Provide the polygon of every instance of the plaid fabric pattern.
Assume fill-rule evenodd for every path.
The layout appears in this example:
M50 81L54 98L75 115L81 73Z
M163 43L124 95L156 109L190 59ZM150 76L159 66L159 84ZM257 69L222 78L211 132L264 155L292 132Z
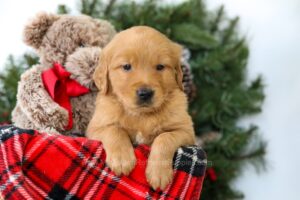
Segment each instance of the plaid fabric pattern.
M146 180L145 175L145 170L147 158L150 150L148 146L142 145L135 148L135 153L138 161L136 167L130 175L118 177L105 165L105 153L100 142L94 141L81 137L74 137L58 135L54 136L39 133L33 130L24 130L10 125L0 127L0 196L2 195L4 199L68 199L72 200L81 199L176 199L199 199L205 172L206 162L205 154L199 147L193 146L180 148L174 157L174 177L172 182L164 191L151 189Z

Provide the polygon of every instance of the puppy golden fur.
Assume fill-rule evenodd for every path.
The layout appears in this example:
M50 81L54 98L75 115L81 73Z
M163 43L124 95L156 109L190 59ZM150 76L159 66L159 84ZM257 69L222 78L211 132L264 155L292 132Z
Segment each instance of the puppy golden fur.
M106 162L111 169L118 175L122 174L128 175L135 166L136 160L132 143L141 144L147 144L151 145L151 150L147 164L146 171L146 177L151 186L155 189L159 188L164 189L171 180L173 175L172 165L172 161L175 151L181 146L194 144L195 142L193 126L191 118L187 112L187 100L183 91L182 80L182 73L180 63L181 50L180 46L174 43L161 33L152 28L144 26L137 26L118 33L108 45L103 50L100 57L100 65L97 67L93 77L96 84L100 91L97 97L96 104L96 109L87 129L87 138L103 141L102 142L107 155Z

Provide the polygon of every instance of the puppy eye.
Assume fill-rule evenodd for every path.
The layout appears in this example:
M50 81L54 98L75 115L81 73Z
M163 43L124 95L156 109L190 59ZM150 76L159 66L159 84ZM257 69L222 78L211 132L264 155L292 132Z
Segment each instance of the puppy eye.
M126 64L122 66L123 70L126 71L130 71L132 68L130 64Z
M157 72L158 71L162 71L165 67L164 65L160 64L159 63L156 67Z

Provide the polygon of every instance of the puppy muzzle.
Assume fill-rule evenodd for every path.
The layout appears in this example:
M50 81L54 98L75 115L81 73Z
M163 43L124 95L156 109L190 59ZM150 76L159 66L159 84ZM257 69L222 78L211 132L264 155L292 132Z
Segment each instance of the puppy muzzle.
M150 88L146 88L142 87L144 88L140 88L136 91L137 99L137 104L140 105L148 105L152 103L152 99L154 95L154 91Z

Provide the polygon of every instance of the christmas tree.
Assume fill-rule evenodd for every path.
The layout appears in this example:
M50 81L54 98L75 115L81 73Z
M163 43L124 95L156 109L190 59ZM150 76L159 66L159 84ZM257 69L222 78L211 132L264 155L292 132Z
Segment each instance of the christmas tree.
M250 162L259 169L264 166L265 143L259 136L257 127L253 125L249 127L241 127L237 125L241 118L261 111L261 104L264 98L262 78L258 77L250 82L246 80L246 69L249 52L246 39L238 31L238 18L231 19L226 16L223 6L214 11L208 11L203 0L191 0L175 5L163 5L157 0L146 0L139 3L133 2L112 0L108 1L94 0L81 0L81 13L97 18L106 19L113 23L118 31L137 25L146 25L154 27L189 50L188 53L195 84L194 97L190 103L189 111L193 118L196 134L201 138L201 142L208 156L208 163L207 176L203 188L201 199L220 200L242 198L243 194L233 188L231 184L240 174L246 163ZM14 58L10 57L3 73L0 77L0 123L9 121L11 111L15 105L17 82L22 72L38 61L34 55L27 54L17 62ZM60 5L57 13L66 13L70 10L64 5Z
M4 71L1 72L0 77L0 125L10 123L11 116L11 112L15 106L16 102L17 86L21 74L27 69L38 62L38 58L35 55L31 54L25 53L23 57L17 60L11 55L10 55L6 64L4 68Z

